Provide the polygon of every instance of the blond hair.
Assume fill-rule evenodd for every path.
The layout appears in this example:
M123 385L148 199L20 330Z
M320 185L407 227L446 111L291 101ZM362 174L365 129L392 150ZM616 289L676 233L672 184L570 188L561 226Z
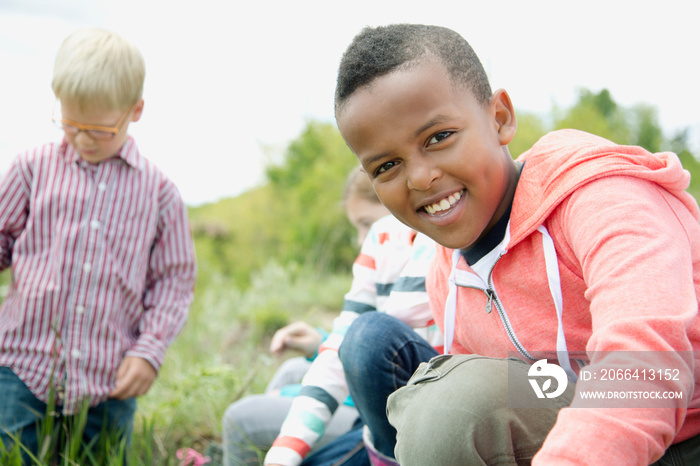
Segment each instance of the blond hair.
M374 189L371 181L360 165L356 166L350 173L347 179L343 195L343 204L345 205L350 197L355 196L373 203L381 204L381 203Z
M125 110L141 98L145 76L145 63L142 55L136 47L114 32L93 28L85 28L77 31L66 38L59 49L55 62L52 85L54 93L59 100L71 101L78 105L81 110L97 107L106 110Z

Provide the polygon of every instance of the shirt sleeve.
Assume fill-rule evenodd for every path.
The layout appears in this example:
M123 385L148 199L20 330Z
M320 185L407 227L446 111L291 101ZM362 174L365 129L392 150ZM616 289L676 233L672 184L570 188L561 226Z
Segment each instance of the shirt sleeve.
M338 406L342 404L349 394L342 365L338 355L338 350L345 334L351 323L362 313L377 310L376 267L377 242L375 229L371 229L359 255L353 266L353 282L350 290L345 296L343 310L334 321L332 332L319 348L319 354L310 367L302 382L303 387L299 395L295 399L275 441L265 458L265 464L281 464L287 466L300 465L303 459L323 435L327 426Z
M434 348L440 353L443 351L444 342L442 332L435 322L427 290L427 275L435 255L436 245L434 241L422 234L418 234L412 243L408 259L404 264L385 304L384 310L387 314L397 318L411 327Z
M0 180L0 270L4 270L11 265L14 242L23 230L29 213L29 204L31 196L31 188L32 170L28 158L20 156L15 159Z
M689 400L694 388L693 350L688 334L698 312L697 291L694 284L693 267L698 261L698 223L676 198L653 183L625 177L610 177L590 183L577 190L552 217L555 228L561 228L568 244L580 265L587 286L586 297L590 302L593 327L586 349L590 359L589 372L619 366L621 354L627 367L646 367L652 354L663 355L664 366L680 370L677 380L655 380L642 386L644 390L682 392L683 399L668 400L668 406L656 409L645 408L643 401L611 408L588 403L581 397L581 381L571 407L563 410L532 465L575 465L585 456L587 464L650 464L659 459L683 426Z
M166 207L159 213L158 230L152 249L146 281L143 303L144 310L139 326L140 335L135 346L128 351L127 355L140 357L149 361L157 371L162 366L166 350L181 330L186 320L189 306L192 300L196 273L196 260L186 207L172 184L170 190L165 194L170 197L162 204Z

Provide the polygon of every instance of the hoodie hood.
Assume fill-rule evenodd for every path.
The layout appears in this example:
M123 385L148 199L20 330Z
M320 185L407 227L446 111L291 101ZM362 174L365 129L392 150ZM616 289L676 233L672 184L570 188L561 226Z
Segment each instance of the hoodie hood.
M543 137L529 150L523 153L517 160L525 163L517 188L512 209L510 229L511 240L508 247L512 247L537 229L560 203L575 190L586 183L608 176L631 176L657 183L682 201L692 213L696 220L700 219L699 207L692 196L685 191L689 187L690 173L684 169L677 155L670 152L652 153L638 146L621 146L603 138L581 131L568 129L552 132Z

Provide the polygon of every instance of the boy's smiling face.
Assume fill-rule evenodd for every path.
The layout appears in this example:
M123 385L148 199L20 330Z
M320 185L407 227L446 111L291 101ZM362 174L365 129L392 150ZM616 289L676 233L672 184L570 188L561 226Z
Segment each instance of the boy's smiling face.
M514 111L507 92L498 90L487 104L479 103L470 91L463 86L454 85L443 65L433 59L424 59L406 69L380 77L355 91L337 112L337 122L341 133L369 176L379 197L392 214L407 225L427 235L448 248L459 249L469 247L496 223L511 202L517 182L518 172L506 146L514 136L516 127Z

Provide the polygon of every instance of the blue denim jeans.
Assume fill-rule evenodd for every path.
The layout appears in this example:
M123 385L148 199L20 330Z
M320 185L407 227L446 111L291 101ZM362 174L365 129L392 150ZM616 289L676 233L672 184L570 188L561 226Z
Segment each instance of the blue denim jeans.
M437 351L414 331L410 326L391 316L377 312L369 312L358 317L349 328L339 350L339 355L343 365L350 393L362 420L368 427L372 435L375 449L393 459L396 440L396 430L388 421L386 414L387 397L396 390L406 384L421 362L425 362L438 355Z
M22 444L36 454L38 448L37 430L41 421L46 415L47 405L33 395L24 383L14 373L9 367L0 367L0 391L2 395L0 403L0 439L8 450L14 442L9 434L18 435ZM98 437L102 430L104 423L108 431L121 432L122 437L130 441L133 425L133 419L136 408L136 402L134 398L123 400L110 399L89 409L86 426L82 436L86 444ZM56 420L59 424L65 420L61 413L61 406L56 406Z
M349 431L333 440L328 444L306 457L301 466L370 466L369 458L366 452L362 438L362 430L363 424L359 418Z

